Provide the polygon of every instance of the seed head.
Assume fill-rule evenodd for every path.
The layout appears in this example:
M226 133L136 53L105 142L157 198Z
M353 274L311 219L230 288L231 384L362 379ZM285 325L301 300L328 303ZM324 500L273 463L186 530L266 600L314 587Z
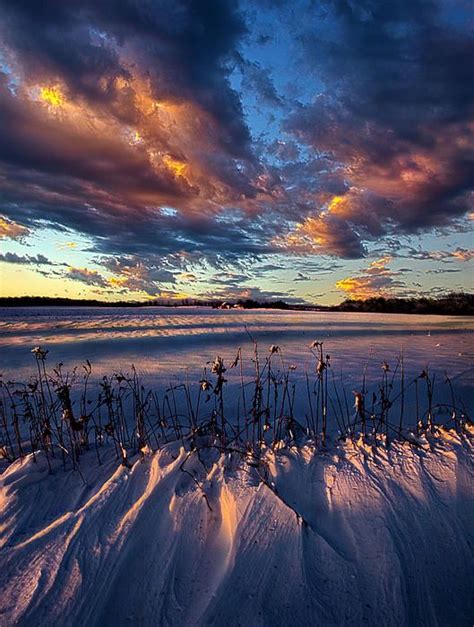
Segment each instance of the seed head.
M31 351L36 357L37 360L44 360L49 351L41 348L40 346L35 346Z
M226 372L226 368L224 367L224 363L222 358L220 356L216 356L215 360L214 361L211 366L211 371L213 374L217 374L219 376L223 375L224 372Z
M358 414L362 414L363 412L364 399L362 393L353 391L354 397L354 407L356 410Z
M206 379L202 379L200 382L200 386L202 391L208 391L212 388L212 384L207 380Z
M318 375L321 375L326 368L326 364L323 360L319 359L316 367L316 371Z

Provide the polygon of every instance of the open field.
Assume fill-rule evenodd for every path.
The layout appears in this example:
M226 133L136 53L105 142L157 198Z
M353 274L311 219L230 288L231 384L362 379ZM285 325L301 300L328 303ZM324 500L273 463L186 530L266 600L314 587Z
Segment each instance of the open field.
M468 319L387 316L272 312L164 311L42 311L3 318L1 342L8 357L2 388L2 469L0 498L1 624L194 625L220 624L239 625L381 625L470 625L474 616L472 578L474 511L472 396L472 322Z
M148 377L157 385L185 379L188 372L190 380L200 376L202 367L218 354L231 361L240 345L245 355L252 355L252 343L246 328L265 350L271 344L279 345L287 361L298 366L294 374L295 379L304 377L304 369L313 369L313 359L306 347L315 340L323 341L332 358L333 369L337 374L341 370L350 383L359 383L361 366L367 365L369 378L378 379L380 361L394 360L403 349L409 374L416 374L419 367L442 373L446 370L454 380L467 389L474 383L474 322L472 317L463 317L271 311L222 311L203 308L165 308L154 307L135 309L67 308L31 309L0 309L0 347L3 357L2 370L5 376L25 377L32 369L30 349L38 344L50 350L50 361L63 363L70 369L89 358L97 374L106 374L115 369L126 369L135 364L142 376Z

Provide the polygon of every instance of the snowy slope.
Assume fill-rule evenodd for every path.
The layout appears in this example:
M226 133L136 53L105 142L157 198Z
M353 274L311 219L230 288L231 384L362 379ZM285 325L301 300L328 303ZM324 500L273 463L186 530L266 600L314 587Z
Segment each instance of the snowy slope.
M315 452L311 445L265 452L265 470L259 470L209 450L203 463L176 444L135 462L129 471L111 458L100 467L89 452L81 463L87 486L77 473L65 473L58 467L52 476L40 456L36 465L30 457L5 469L1 479L0 514L0 625L49 625L207 625L472 625L474 619L473 566L474 562L473 434L441 430L417 447L395 442L388 449L359 440L334 443L326 452Z

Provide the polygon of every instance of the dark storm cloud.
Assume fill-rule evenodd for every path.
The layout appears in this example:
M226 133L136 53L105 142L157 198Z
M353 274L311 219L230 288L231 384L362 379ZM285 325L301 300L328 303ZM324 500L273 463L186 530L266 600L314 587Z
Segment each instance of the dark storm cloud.
M118 136L99 136L86 126L73 126L60 119L45 119L38 107L32 107L30 102L23 102L13 95L7 87L8 76L0 73L0 124L0 163L5 163L4 172L8 175L3 188L15 188L23 180L35 188L51 189L65 195L70 191L79 200L82 192L84 202L89 197L94 198L94 187L113 188L116 196L131 194L138 189L142 192L172 197L193 194L188 185L178 183L170 174L163 171L161 177L153 174L144 155L134 150L132 146L123 143Z
M317 22L304 35L307 70L324 81L327 89L310 104L301 107L290 116L285 127L302 141L345 168L345 177L352 190L351 202L343 215L348 223L363 227L368 238L400 228L408 232L448 223L472 208L472 190L474 178L474 65L467 60L474 58L474 40L470 31L456 15L458 3L433 0L415 0L409 3L388 1L372 2L365 0L355 3L344 0L327 0Z
M415 0L411 3L332 0L264 3L269 28L281 21L297 42L302 41L304 58L298 69L306 83L306 104L299 104L290 90L282 91L281 58L272 69L250 55L241 43L259 31L236 0L110 0L73 2L0 0L1 71L0 80L0 183L4 236L20 238L42 225L75 230L92 238L92 252L120 259L121 267L104 267L124 286L154 293L161 282L174 283L174 270L190 271L195 264L236 265L270 254L328 254L350 259L365 256L368 243L394 232L411 232L451 224L472 204L474 113L473 41L461 18L459 5L431 0ZM276 116L287 116L282 137L249 131L253 117L242 111L246 93ZM78 270L72 278L103 287L101 276ZM242 74L242 94L233 89L236 68ZM271 30L271 45L280 40Z
M12 51L13 60L21 63L24 72L31 76L43 75L45 71L63 78L74 93L109 102L113 94L115 77L130 77L130 67L126 60L143 65L157 96L197 100L222 122L222 141L230 151L236 154L249 156L249 133L242 121L240 101L237 94L230 89L227 79L228 71L225 63L246 27L238 11L236 0L227 0L217 3L207 0L180 1L176 0L123 0L118 3L114 0L88 0L58 3L54 0L47 0L43 2L2 0L0 7L2 14L2 38Z
M94 237L97 250L108 253L186 253L221 257L259 253L267 245L253 237L254 228L216 221L216 216L226 206L255 198L258 191L252 180L261 169L254 157L238 94L230 87L228 63L245 28L235 2L144 2L90 2L74 3L0 2L7 66L11 69L1 75L0 94L0 156L2 197L5 214L33 227L41 221L58 228L69 227ZM31 93L39 85L56 86L52 97L59 101L49 108ZM180 214L175 217L159 213L162 206L177 207Z

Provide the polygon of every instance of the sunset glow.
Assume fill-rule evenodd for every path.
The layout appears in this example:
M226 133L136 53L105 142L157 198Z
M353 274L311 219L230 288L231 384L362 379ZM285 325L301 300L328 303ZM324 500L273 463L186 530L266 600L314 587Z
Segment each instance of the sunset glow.
M169 4L166 21L153 5L130 22L124 3L112 20L107 4L97 3L83 11L73 3L56 13L46 8L39 17L29 3L4 7L0 97L2 216L0 220L2 292L16 295L50 293L110 300L172 297L281 299L297 303L334 303L344 296L389 295L435 295L472 288L472 147L474 139L474 96L467 58L472 46L461 8L447 0L436 0L430 20L419 3L406 13L397 2L393 7L339 10L331 1L324 10L307 1L254 8L251 3L224 1L211 10L205 2L194 11L185 3ZM373 281L375 261L390 255L384 280ZM5 285L12 272L18 280Z
M64 103L64 98L59 88L45 87L40 88L40 99L52 107L55 108L61 107Z
M0 625L222 626L343 626L474 625L472 506L474 424L474 21L470 0L0 0L0 433Z
M167 168L177 176L183 176L185 173L187 168L186 163L173 158L169 155L164 155L163 160Z

